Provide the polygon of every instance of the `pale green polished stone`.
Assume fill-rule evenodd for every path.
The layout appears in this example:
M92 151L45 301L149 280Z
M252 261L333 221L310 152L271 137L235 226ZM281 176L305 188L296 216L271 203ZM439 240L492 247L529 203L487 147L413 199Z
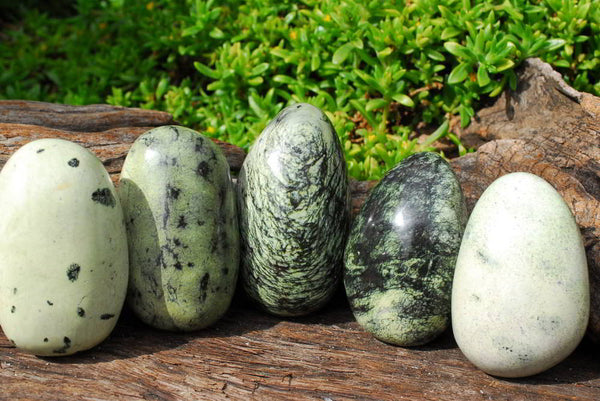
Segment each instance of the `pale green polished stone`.
M506 377L522 377L539 373L559 363L575 349L585 333L589 312L589 289L586 257L579 229L571 212L559 193L543 179L529 173L514 173L503 176L490 185L478 201L468 222L459 253L453 282L452 303L452 325L455 338L460 348L470 361L489 374Z
M146 323L158 328L177 331L189 331L203 328L216 322L228 309L235 290L239 261L239 235L234 192L226 159L219 148L209 139L190 129L174 126L166 126L151 130L139 137L130 150L123 167L119 189L125 215L129 244L130 266L130 280L128 302L136 314Z
M58 139L43 139L31 142L19 149L8 161L0 174L0 283L0 323L7 337L20 349L40 356L55 356L68 355L91 348L105 339L112 331L120 314L125 298L128 274L127 245L122 209L109 176L98 157L75 143Z

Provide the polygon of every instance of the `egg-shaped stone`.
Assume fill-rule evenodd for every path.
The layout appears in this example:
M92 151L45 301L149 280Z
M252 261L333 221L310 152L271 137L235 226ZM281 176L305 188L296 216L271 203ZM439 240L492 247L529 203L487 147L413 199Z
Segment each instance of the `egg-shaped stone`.
M377 338L388 343L404 346L422 345L430 341L446 330L450 320L450 295L455 263L467 215L464 199L459 182L447 162L436 153L424 152L410 156L390 170L380 182L373 188L352 225L345 253L344 284L351 308L358 323Z
M469 219L457 260L452 293L452 324L455 338L464 355L475 365L489 374L505 377L523 377L541 372L557 364L574 350L584 335L589 316L589 295L587 261L579 229L569 208L557 191L543 179L528 173L512 173L497 179L485 191L477 203Z
M139 137L132 146L124 163L119 185L119 195L123 205L129 245L130 267L130 280L128 294L128 304L142 321L156 328L175 331L192 331L211 325L224 315L230 304L235 290L239 267L239 234L234 191L228 163L219 147L209 139L191 129L175 126L165 126L150 130Z
M28 143L12 155L0 174L0 282L0 323L7 338L22 350L41 356L62 356L88 349L103 341L112 331L120 314L125 298L128 275L127 245L122 209L109 176L101 162L93 153L74 143L58 139L42 139Z
M310 104L296 104L286 108L265 128L245 159L238 181L238 196L242 245L242 285L249 297L268 312L283 316L295 316L307 314L323 306L331 297L339 283L343 251L349 223L349 197L346 167L339 140L331 123L323 112Z

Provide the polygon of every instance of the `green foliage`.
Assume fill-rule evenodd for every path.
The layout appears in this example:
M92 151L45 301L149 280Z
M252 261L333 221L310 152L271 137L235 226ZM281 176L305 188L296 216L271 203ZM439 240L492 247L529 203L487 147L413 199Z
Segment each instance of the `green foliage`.
M575 88L600 95L600 7L593 7L593 0L424 0L402 1L316 0L290 1L144 0L77 0L73 16L55 17L28 7L19 22L11 22L0 34L0 98L20 98L79 104L106 102L113 104L166 110L174 115L178 122L248 149L270 119L287 104L306 101L326 111L340 136L351 176L361 179L376 179L403 158L416 151L433 149L434 142L441 139L455 143L461 154L466 151L449 128L449 117L458 114L466 126L481 103L500 94L504 88L517 86L515 69L526 57L539 56L557 68Z

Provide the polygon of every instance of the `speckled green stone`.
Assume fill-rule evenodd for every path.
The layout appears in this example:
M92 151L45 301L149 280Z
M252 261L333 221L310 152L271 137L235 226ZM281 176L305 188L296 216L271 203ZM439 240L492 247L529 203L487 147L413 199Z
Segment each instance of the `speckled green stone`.
M307 314L321 307L330 299L339 282L343 251L349 223L349 197L345 163L337 135L328 118L317 108L308 104L297 104L284 109L263 131L246 158L239 176L238 195L242 244L242 285L249 297L268 312L283 316L294 316Z
M125 300L128 275L127 241L122 209L107 171L95 155L79 145L62 139L48 138L29 142L12 155L0 173L0 323L8 340L21 350L42 356L63 356L89 349L103 341L115 327Z
M381 341L404 346L420 345L430 341L443 332L449 324L451 287L455 263L467 215L461 188L450 166L437 154L425 152L410 156L391 170L372 191L352 225L345 253L344 285L352 310L359 324Z
M164 126L147 132L138 138L131 148L122 169L119 192L124 211L129 245L130 275L128 302L132 309L144 322L157 328L178 331L189 331L203 328L217 321L228 309L235 289L239 262L239 235L235 202L235 194L230 178L228 164L220 149L209 139L190 129L174 126Z

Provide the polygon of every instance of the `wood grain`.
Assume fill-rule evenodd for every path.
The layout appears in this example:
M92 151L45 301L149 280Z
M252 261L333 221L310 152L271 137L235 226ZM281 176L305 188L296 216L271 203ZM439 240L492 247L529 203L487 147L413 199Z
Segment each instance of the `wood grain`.
M550 370L527 379L509 380L488 376L469 363L457 347L450 330L428 346L413 348L395 347L381 343L362 330L355 321L340 288L331 305L307 318L285 320L258 312L238 294L228 314L212 328L191 334L175 334L152 329L142 324L126 309L109 339L90 351L64 358L39 358L19 352L0 332L0 399L23 400L357 400L572 400L591 401L600 399L600 350L590 339L586 339L569 358ZM599 174L598 99L570 90L544 65L533 61L520 71L521 84L516 92L503 95L493 106L478 113L473 124L461 133L465 142L478 147L478 151L451 162L460 179L471 208L488 184L500 175L513 171L531 171L546 178L565 196L576 215L585 237L590 265L597 270L598 225ZM0 101L0 167L19 146L35 138L54 137L69 139L89 148L99 156L116 182L125 156L132 142L143 132L155 126L174 123L160 113L98 106L73 107L14 101ZM351 182L354 212L358 211L374 182ZM245 151L220 142L235 175L242 163ZM65 124L65 113L75 119L91 118L95 123L80 122ZM591 278L598 298L599 271L591 270ZM40 119L40 114L52 114Z
M126 312L107 341L92 350L71 357L43 359L24 354L11 347L5 337L0 336L0 378L2 399L57 400L73 399L86 400L320 400L536 400L540 401L559 400L591 401L600 399L600 360L597 349L586 341L564 362L540 375L522 380L508 380L491 377L473 367L459 351L449 331L429 345L417 348L400 348L381 343L360 329L341 295L324 310L304 319L284 320L255 311L243 300L237 299L225 318L208 330L190 334L174 334L150 329Z

